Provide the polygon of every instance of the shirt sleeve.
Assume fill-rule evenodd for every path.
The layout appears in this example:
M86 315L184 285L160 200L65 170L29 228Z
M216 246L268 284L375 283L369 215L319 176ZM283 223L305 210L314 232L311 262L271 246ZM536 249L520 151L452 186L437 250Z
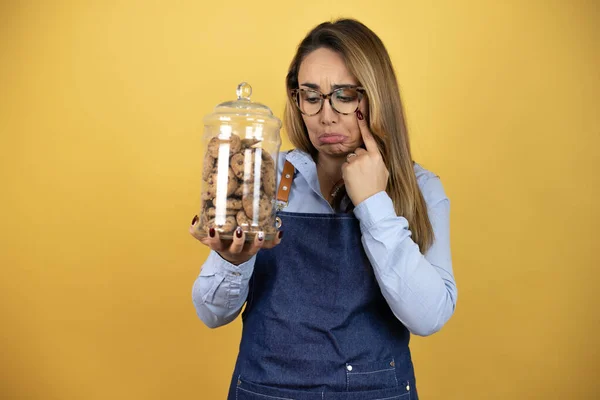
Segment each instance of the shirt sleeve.
M256 255L246 262L236 266L223 259L218 253L211 251L193 285L192 292L192 300L198 316L207 327L214 328L230 323L238 316L247 297L249 281L253 271Z
M421 253L419 247L411 238L411 232L406 218L396 215L392 201L386 192L379 192L359 204L354 211L360 222L363 246L374 270L375 275L383 295L395 315L414 335L427 336L439 331L452 315L456 306L457 290L453 273L451 256L449 219L450 205L438 177L432 177L424 184L423 192L427 205L429 218L433 228L434 236L434 243L425 254Z

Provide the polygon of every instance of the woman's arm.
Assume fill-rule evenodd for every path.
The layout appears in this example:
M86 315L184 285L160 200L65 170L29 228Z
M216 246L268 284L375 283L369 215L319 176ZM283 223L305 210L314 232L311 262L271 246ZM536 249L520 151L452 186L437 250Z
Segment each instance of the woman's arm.
M431 175L425 183L422 190L428 207L428 212L434 234L434 242L425 255L421 254L418 246L411 238L410 228L406 219L396 215L392 201L386 192L379 192L359 204L354 211L361 224L363 246L370 261L383 295L395 315L414 335L427 336L439 331L452 315L456 306L457 290L453 274L450 244L449 213L449 201L445 194L440 179Z
M193 285L192 292L192 300L198 316L208 327L215 328L227 324L235 319L239 314L248 294L248 284L254 268L256 256L252 256L248 261L237 266L232 264L225 260L217 253L211 250L210 254L203 265L200 273Z
M256 253L261 249L272 248L280 243L281 238L278 234L271 240L260 240L257 234L252 246L245 242L245 233L239 239L235 234L232 243L221 241L218 234L213 238L200 235L195 224L189 229L192 236L212 249L193 285L192 294L192 300L198 316L208 327L215 328L227 324L235 319L239 314L248 294L248 284L253 272L256 259ZM287 152L281 152L278 156L278 162L276 174L277 182L279 182Z

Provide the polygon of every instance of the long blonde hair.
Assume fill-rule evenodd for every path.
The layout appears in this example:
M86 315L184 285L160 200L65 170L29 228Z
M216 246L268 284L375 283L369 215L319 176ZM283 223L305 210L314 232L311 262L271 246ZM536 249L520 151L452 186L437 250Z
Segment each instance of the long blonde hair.
M340 19L336 21L322 23L311 30L298 47L296 54L290 65L286 79L288 96L284 114L284 126L293 145L297 148L315 156L317 151L310 141L301 114L295 104L290 91L298 87L298 72L301 63L308 54L319 48L327 48L340 54L344 59L349 70L365 89L370 109L366 117L390 174L386 191L392 199L397 215L402 216L408 220L413 239L419 246L421 252L425 252L433 243L433 230L428 216L426 204L417 183L397 80L388 52L379 37L362 23L352 19Z

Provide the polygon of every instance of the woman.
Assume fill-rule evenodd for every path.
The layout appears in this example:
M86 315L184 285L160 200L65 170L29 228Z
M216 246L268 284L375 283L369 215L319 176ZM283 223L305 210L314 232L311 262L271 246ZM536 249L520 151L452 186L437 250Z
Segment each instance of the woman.
M243 232L238 232L230 242L221 241L213 229L208 237L199 236L196 216L189 231L212 249L193 287L193 299L199 318L211 328L229 323L239 314L245 302L242 339L229 394L229 399L417 399L415 379L409 348L409 334L430 335L442 328L454 312L457 292L452 270L449 237L449 203L439 178L412 161L397 83L390 59L382 41L368 28L353 19L320 24L301 42L286 79L288 97L283 123L296 150L279 155L280 196L288 175L290 197L282 199L286 207L278 213L282 224L276 239L266 242L261 235L245 246Z

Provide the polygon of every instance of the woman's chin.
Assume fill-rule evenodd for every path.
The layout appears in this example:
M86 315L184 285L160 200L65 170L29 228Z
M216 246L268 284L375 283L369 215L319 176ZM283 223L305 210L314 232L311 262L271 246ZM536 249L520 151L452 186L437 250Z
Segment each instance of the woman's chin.
M317 148L319 154L324 154L333 157L345 157L349 153L354 150L347 145L342 143L335 143L337 144L326 145L322 145Z

